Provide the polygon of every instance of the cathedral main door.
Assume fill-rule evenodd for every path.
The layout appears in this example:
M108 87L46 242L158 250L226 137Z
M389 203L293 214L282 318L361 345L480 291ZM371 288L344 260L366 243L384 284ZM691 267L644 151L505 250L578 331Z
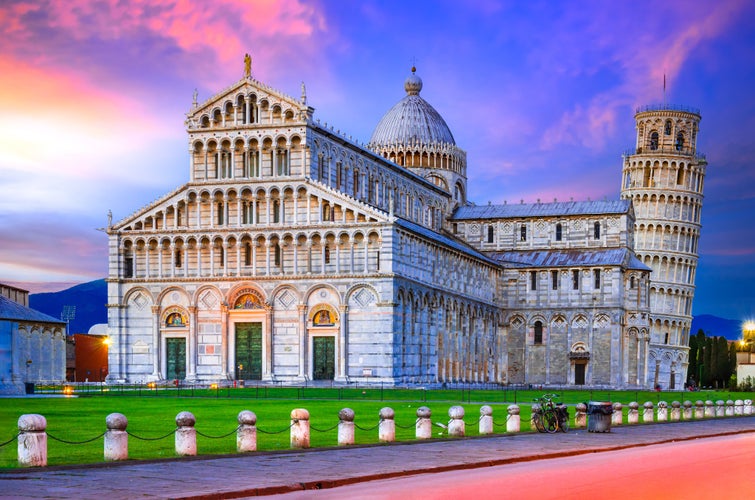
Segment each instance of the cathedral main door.
M236 323L235 330L235 378L239 380L261 380L262 376L262 323Z
M186 338L166 338L166 359L167 363L166 368L166 380L181 380L186 378Z
M324 336L313 337L313 380L333 380L335 373L335 338L330 336L325 337Z

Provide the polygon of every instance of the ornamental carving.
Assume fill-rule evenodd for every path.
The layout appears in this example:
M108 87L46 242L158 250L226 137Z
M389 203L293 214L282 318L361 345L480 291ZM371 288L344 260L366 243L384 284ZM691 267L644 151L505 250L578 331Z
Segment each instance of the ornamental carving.
M233 309L239 310L260 309L265 309L264 300L261 294L257 290L250 288L239 290L233 303Z
M165 310L162 316L162 325L169 328L179 328L188 326L188 315L184 309L176 306L172 306Z
M335 326L339 319L339 316L334 307L328 304L319 304L312 308L309 314L309 322L312 327L324 327Z

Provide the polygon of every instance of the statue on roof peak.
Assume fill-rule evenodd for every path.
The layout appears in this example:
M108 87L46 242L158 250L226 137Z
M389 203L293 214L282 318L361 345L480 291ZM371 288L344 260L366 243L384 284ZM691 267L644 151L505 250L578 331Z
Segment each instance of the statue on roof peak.
M247 78L251 78L251 71L252 59L249 53L246 53L244 57L244 77Z

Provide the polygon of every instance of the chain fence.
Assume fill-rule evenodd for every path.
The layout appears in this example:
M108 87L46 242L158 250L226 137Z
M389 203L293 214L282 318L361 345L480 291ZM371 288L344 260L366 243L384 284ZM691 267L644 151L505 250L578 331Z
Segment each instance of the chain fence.
M89 443L97 440L103 437L106 432L104 432L92 438L81 441L71 441L59 438L47 432L47 436L51 439L65 444L76 445L80 445Z

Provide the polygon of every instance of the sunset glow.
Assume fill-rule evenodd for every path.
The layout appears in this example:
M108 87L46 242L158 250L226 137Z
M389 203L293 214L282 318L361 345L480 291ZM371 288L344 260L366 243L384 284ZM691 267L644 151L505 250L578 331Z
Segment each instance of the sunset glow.
M299 97L303 81L316 118L366 143L381 116L404 95L403 83L413 62L425 84L421 95L444 116L459 146L468 152L469 198L479 204L619 198L622 153L634 145L634 111L637 106L665 101L699 108L702 112L698 149L709 158L694 312L737 318L755 315L755 236L751 220L755 207L755 143L751 138L755 125L755 4L744 0L712 2L613 2L419 1L218 0L209 7L189 0L7 1L0 4L0 216L0 280L35 291L49 290L50 282L71 284L107 276L107 239L103 232L109 209L117 221L188 180L188 144L183 121L196 87L201 102L242 78L244 52L253 55L252 76L285 93Z

